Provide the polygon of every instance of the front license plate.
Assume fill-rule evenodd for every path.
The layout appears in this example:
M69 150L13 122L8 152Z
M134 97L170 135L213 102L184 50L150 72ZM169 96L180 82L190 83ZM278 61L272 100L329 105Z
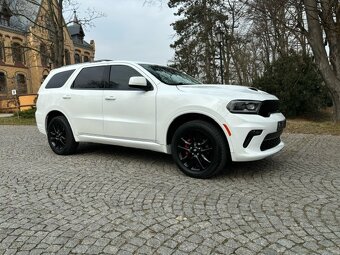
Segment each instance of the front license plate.
M284 121L279 121L277 127L277 131L282 131L286 126L286 120L282 120Z

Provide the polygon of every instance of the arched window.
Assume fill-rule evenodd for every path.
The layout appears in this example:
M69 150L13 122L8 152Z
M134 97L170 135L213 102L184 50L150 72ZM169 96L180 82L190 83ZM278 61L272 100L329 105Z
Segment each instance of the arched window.
M5 73L1 72L0 73L0 94L3 94L7 92L7 82Z
M13 43L12 46L12 54L13 60L14 62L18 62L23 63L24 61L23 53L23 49L21 45L18 43Z
M70 51L67 49L65 51L65 63L66 65L70 65L71 63Z
M90 61L89 57L85 55L84 58L84 62L89 62Z
M40 47L41 63L41 64L43 67L47 67L48 65L48 55L47 48L45 44L41 44Z
M21 74L17 74L16 76L17 84L17 94L21 95L22 94L27 94L27 84L25 75Z
M77 53L74 55L75 63L81 63L81 59L79 54Z

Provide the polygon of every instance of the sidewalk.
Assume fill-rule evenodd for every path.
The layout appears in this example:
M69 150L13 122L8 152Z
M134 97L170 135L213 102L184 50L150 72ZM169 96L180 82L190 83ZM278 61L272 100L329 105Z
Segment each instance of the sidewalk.
M11 117L15 115L11 113L10 113L0 113L0 118L9 117Z

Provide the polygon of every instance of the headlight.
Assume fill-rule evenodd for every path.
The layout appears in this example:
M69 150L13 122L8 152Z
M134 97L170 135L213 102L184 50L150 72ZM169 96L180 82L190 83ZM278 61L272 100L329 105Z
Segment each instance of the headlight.
M228 103L227 108L231 113L252 114L257 114L260 108L261 104L261 102L260 101L244 100L235 100Z

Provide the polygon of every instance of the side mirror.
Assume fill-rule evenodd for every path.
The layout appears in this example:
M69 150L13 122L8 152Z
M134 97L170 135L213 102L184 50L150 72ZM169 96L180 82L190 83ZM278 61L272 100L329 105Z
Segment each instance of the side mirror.
M146 78L145 78L141 76L134 76L129 79L129 86L133 87L144 88L142 87L146 88L148 86Z

